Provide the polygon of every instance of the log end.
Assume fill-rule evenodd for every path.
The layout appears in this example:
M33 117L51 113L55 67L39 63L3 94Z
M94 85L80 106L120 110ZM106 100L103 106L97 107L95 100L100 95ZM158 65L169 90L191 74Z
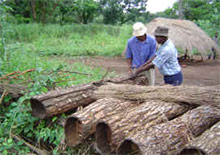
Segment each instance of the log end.
M39 100L33 98L30 100L32 111L32 115L41 119L45 118L46 116L46 110L44 106Z
M101 154L107 154L111 153L111 131L109 127L106 123L102 122L98 122L100 123L97 123L96 128L96 137L95 135L96 141L96 150Z
M118 152L118 155L125 155L125 154L129 155L133 154L131 155L142 155L141 151L139 147L136 143L129 139L125 139L120 145L117 152Z
M183 149L178 155L206 155L208 154L204 151L198 148L194 147L187 147Z
M67 145L73 147L79 144L82 140L83 139L82 134L82 124L80 120L78 118L74 117L69 117L66 121L64 126L65 138Z

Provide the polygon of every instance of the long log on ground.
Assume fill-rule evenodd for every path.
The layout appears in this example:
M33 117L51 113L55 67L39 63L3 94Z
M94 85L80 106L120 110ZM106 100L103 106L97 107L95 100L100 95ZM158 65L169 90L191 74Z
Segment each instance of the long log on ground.
M32 115L41 118L49 117L51 116L60 114L68 111L79 106L85 106L95 101L95 100L92 96L94 91L97 87L92 83L88 84L74 86L67 88L59 89L51 91L45 94L35 96L31 98Z
M138 132L139 130L146 129L154 125L162 123L174 118L186 112L190 107L189 105L185 104L180 105L178 104L165 102L163 101L155 101L151 100L143 103L136 107L132 108L125 112L118 115L116 115L112 117L106 117L101 120L100 121L96 126L96 150L101 154L115 154L117 147L125 138ZM117 119L120 118L122 119Z
M143 129L136 134L132 135L124 140L120 145L118 149L118 155L131 154L153 155L170 154L176 154L180 150L187 144L195 137L201 134L215 123L220 119L220 109L212 106L201 106L196 108L173 120L166 123L160 124L152 127L147 130Z
M172 86L168 85L164 86L139 86L135 85L117 84L107 84L109 85L104 85L98 88L99 89L94 92L96 98L112 97L115 98L131 100L161 100L169 102L183 102L191 104L208 105L206 104L220 107L220 85L214 86L205 87L193 86Z
M31 101L32 113L33 115L42 119L48 117L49 117L63 113L74 109L80 106L85 106L95 101L94 95L94 90L95 90L100 86L106 84L106 81L109 81L119 83L143 84L147 84L146 77L140 76L139 75L132 83L132 80L124 80L124 78L116 78L107 80L103 80L87 84L79 85L74 86L50 91L45 94L38 95L31 98L30 103Z
M9 94L14 98L17 98L21 96L25 93L26 89L26 87L21 85L11 84L0 84L0 94L4 92L5 91Z
M79 111L71 115L65 122L64 128L65 134L65 138L68 146L75 146L80 143L84 139L95 132L95 126L97 122L105 117L109 117L115 115L119 114L117 113L122 113L127 109L131 108L137 105L133 103L128 101L124 101L117 99L109 98L105 98L96 101L86 107L81 111ZM120 119L122 118L117 118Z
M195 155L199 155L203 154L206 155L217 154L215 155L220 154L220 120L219 122L212 126L211 129L208 130L203 133L203 134L192 141L181 151L179 155L189 155L187 154Z

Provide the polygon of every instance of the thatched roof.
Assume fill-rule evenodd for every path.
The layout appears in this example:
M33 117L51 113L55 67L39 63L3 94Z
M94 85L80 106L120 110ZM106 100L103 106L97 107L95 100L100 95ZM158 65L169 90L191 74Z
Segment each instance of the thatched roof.
M148 29L148 33L152 35L154 35L154 31L157 27L158 26L164 26L168 28L169 28L169 37L174 43L177 48L180 48L185 51L186 49L190 52L188 53L191 54L193 49L197 49L200 54L201 52L201 55L206 56L211 50L213 46L220 54L220 50L217 44L201 29L194 23L192 21L186 20L174 19L160 18L156 18L146 25Z

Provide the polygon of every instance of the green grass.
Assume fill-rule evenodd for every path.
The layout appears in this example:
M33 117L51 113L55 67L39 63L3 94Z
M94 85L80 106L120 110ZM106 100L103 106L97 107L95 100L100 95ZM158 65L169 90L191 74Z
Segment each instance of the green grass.
M62 26L58 25L51 25L29 24L22 24L20 25L11 25L11 31L6 32L6 40L10 40L11 43L18 42L20 43L22 47L30 51L34 51L36 53L40 55L56 55L79 56L92 56L96 55L103 56L117 56L121 54L124 49L126 45L127 40L131 35L131 26L127 25L121 27L115 26L110 26L93 24L87 25L66 25Z

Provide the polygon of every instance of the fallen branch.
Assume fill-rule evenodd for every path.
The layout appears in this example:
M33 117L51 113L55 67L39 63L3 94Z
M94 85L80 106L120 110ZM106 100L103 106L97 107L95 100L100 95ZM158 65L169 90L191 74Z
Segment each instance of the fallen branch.
M33 151L40 155L48 155L51 154L47 151L43 149L43 150L38 148L27 142L19 136L12 134L11 133L12 138L18 141L23 141L25 145L31 149Z
M4 91L0 99L0 104L2 104L4 97L7 96L8 93L7 90L4 90Z

